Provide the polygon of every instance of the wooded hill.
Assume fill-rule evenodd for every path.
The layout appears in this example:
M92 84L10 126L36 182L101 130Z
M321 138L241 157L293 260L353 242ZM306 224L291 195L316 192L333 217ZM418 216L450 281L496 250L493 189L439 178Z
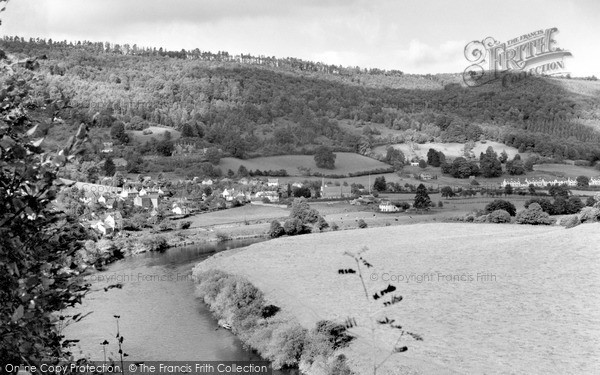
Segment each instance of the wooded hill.
M485 138L546 156L573 159L600 160L600 83L592 81L531 77L504 87L500 81L474 88L464 86L459 74L417 76L403 74L399 71L367 70L345 68L293 59L282 59L247 56L233 57L224 52L213 54L197 50L173 52L154 49L85 42L70 43L39 39L26 41L17 37L5 37L0 43L0 49L16 58L37 57L42 78L31 84L41 106L51 98L62 98L71 108L64 109L46 108L47 113L57 114L68 123L86 122L105 129L121 122L127 130L138 130L157 125L172 128L182 133L181 141L195 142L204 148L213 145L236 157L310 152L323 143L341 151L350 151L368 155L374 145L404 142L463 142ZM381 134L384 127L392 130Z

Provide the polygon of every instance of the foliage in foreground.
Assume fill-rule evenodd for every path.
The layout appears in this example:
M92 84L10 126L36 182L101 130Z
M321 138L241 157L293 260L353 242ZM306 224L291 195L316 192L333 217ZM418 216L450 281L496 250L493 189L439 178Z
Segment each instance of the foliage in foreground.
M54 209L51 203L61 186L56 176L59 167L63 165L81 151L86 138L86 126L82 124L76 136L71 137L67 146L56 155L44 152L39 146L42 141L37 138L36 125L28 117L27 110L36 106L29 93L28 82L38 79L31 71L20 71L3 77L0 83L0 201L2 205L0 212L0 344L0 357L3 362L37 365L42 361L56 362L70 358L69 347L72 342L64 341L59 327L70 321L77 321L81 319L80 315L66 319L58 314L64 309L78 305L87 292L89 285L81 285L75 280L82 266L74 259L88 235L76 219ZM46 105L56 105L53 101Z
M544 212L539 204L533 202L528 208L524 210L519 212L516 217L516 223L520 224L543 225L552 225L553 221L548 213Z

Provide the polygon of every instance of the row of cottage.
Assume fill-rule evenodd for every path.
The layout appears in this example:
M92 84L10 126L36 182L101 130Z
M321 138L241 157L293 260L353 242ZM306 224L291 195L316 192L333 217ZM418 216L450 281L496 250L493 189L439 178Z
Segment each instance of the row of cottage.
M577 187L577 180L569 178L556 178L552 180L543 178L530 178L532 179L525 178L523 182L519 179L504 179L500 186L504 187L508 185L514 188L526 188L532 185L535 187L545 187L549 185L566 185L570 187ZM600 186L600 176L598 177L591 177L589 180L589 186Z

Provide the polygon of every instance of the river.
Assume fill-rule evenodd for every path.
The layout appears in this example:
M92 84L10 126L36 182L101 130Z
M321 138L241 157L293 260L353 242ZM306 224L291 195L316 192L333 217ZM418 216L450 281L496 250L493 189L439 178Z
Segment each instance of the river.
M205 304L195 296L195 285L190 278L193 266L218 251L245 246L262 240L253 239L214 244L207 244L170 249L163 253L148 253L126 258L110 265L106 270L89 275L86 279L92 284L92 289L81 305L68 314L92 312L81 321L65 328L64 333L68 339L80 339L79 345L72 350L76 357L88 356L93 360L103 361L104 357L103 341L107 339L106 354L108 358L118 359L118 348L116 339L117 325L114 315L119 315L119 331L124 338L123 351L129 354L128 360L139 361L225 361L260 360L259 356L249 350L243 348L242 344L230 331L220 328ZM104 289L107 285L121 283L123 288ZM276 374L297 374L294 370L272 372Z

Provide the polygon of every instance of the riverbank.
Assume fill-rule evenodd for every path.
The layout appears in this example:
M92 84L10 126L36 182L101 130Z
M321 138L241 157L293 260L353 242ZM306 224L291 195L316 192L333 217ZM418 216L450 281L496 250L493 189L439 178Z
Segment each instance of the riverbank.
M369 250L363 256L374 268L364 269L369 296L392 285L404 299L381 310L376 320L394 319L406 329L423 337L423 341L408 339L400 341L409 350L391 356L377 374L480 373L529 372L550 373L599 373L600 365L592 356L600 346L600 312L595 308L600 302L600 256L595 245L600 242L598 224L583 225L567 230L561 227L543 227L516 225L438 223L344 231L283 238L253 245L243 250L219 253L198 264L192 273L201 281L204 273L220 271L246 279L263 293L266 301L279 307L309 332L318 321L356 322L349 332L357 337L349 346L335 352L345 355L351 369L359 374L372 373L372 362L382 360L393 350L398 334L384 325L378 325L373 339L370 330L369 310L380 305L371 299L367 301L359 279L353 274L340 274L339 269L356 269L356 263L343 253L368 246Z

